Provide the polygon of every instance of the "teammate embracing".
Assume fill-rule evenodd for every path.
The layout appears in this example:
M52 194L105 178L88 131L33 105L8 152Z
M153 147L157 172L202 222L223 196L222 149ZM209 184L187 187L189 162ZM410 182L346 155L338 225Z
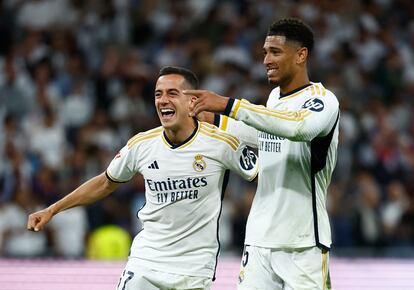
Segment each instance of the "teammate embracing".
M183 89L197 89L198 81L194 73L184 68L166 67L160 71L155 90L155 104L162 126L139 134L131 138L115 157L105 172L93 178L54 204L43 210L30 215L27 229L39 231L56 213L75 206L89 204L108 195L122 183L129 181L137 173L144 175L146 191L146 204L137 214L143 225L143 230L134 238L129 258L117 289L122 290L142 289L149 290L161 289L196 290L210 289L215 272L220 244L218 240L218 224L221 211L221 203L227 180L229 168L248 180L253 180L257 174L256 156L236 137L220 130L216 127L189 117L189 104L194 98L183 94Z
M276 85L268 99L266 107L252 104L245 100L231 99L208 91L198 90L188 90L183 93L198 97L192 109L194 115L206 111L224 114L218 121L221 127L231 133L242 130L246 136L255 141L258 148L260 165L257 190L247 222L245 244L238 285L238 290L317 289L331 289L328 267L328 252L331 246L331 234L326 205L326 196L332 173L336 163L338 138L339 105L336 97L320 83L310 82L306 65L314 43L313 34L310 28L300 20L291 18L277 21L270 26L263 47L265 65L269 82Z

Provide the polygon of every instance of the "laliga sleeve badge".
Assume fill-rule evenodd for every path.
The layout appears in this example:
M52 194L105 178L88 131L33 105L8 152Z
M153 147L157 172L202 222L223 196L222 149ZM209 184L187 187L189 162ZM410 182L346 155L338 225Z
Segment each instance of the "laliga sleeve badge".
M249 170L253 169L256 163L257 159L257 158L253 151L249 150L246 146L242 151L242 153L240 157L240 163L241 167L245 170Z
M206 162L203 160L203 156L201 154L197 154L195 157L195 161L193 163L193 167L196 172L202 172L206 167Z

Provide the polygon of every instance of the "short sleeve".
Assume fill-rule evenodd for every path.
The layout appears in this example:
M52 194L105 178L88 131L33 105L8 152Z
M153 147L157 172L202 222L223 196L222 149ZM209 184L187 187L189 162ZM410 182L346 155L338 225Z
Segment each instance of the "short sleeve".
M226 163L227 168L237 173L245 179L251 182L257 176L258 172L258 160L257 156L246 144L242 142L235 151L230 148L223 157L223 159Z
M130 148L126 145L116 154L114 158L109 165L106 171L106 174L109 179L114 182L123 183L128 181L138 172L135 168L137 152L137 146Z

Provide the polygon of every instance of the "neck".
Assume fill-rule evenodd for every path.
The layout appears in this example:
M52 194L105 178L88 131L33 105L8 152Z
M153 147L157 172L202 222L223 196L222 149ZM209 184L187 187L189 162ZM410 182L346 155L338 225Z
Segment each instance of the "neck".
M171 129L173 128L166 128L164 129L165 133L168 138L169 141L174 144L178 144L182 143L188 139L192 134L194 131L196 127L196 121L192 119L191 120L188 124L179 128Z
M291 81L286 84L284 84L280 85L280 92L284 94L288 93L296 89L306 85L310 83L306 68L298 73L297 73Z

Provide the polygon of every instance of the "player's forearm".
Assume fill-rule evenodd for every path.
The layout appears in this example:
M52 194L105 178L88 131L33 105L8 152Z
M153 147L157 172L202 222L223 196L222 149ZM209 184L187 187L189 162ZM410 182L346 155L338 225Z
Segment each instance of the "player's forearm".
M48 211L49 209L53 215L70 208L83 205L87 205L93 203L98 200L103 198L108 195L115 190L118 185L108 180L104 173L103 173L89 180L67 195L63 198L48 207Z
M264 115L241 111L238 116L238 120L242 121L246 124L255 128L258 130L272 135L297 141L307 141L312 139L310 135L305 131L303 129L304 121L299 119L293 120L284 120L277 117L272 117Z
M229 116L216 114L214 120L214 124L222 130L227 132L235 136L245 143L249 146L254 148L258 148L258 131L256 128L249 126L245 123L228 117Z
M295 141L309 141L318 136L325 125L323 124L317 119L313 120L311 111L303 109L293 112L277 110L272 110L260 105L254 105L245 100L234 100L234 102L226 112L230 117L242 121L248 125L255 128L260 131Z

